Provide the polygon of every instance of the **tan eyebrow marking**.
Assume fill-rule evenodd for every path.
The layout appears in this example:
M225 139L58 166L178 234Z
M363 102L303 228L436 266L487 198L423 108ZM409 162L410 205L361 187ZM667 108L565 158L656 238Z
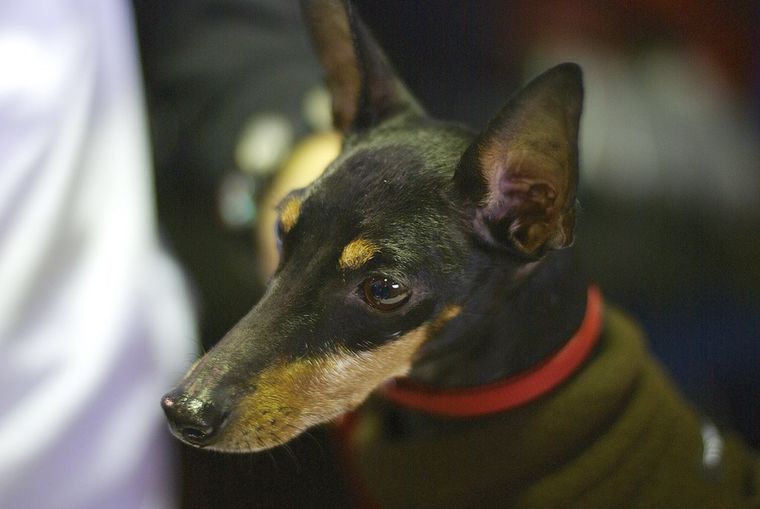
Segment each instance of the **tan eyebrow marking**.
M343 269L357 269L369 261L374 255L380 251L380 247L371 241L361 238L357 238L346 245L343 250L339 260L339 266Z
M293 229L299 218L301 210L302 200L300 197L293 197L286 202L282 207L282 210L280 216L280 221L282 225L283 232L286 233Z

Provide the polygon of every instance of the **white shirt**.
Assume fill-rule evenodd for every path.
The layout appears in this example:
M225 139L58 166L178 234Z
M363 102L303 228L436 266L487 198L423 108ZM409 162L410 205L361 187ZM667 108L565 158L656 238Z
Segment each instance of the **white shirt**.
M158 401L192 359L194 333L191 309L180 274L160 249L156 233L149 154L132 21L128 3L120 0L0 0L0 508L158 508L172 506L166 431Z

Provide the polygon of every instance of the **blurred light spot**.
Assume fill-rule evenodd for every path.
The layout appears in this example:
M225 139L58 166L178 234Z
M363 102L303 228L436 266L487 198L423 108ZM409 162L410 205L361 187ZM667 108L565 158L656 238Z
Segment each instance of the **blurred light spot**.
M331 98L329 94L323 86L318 86L311 89L305 94L302 107L303 111L303 115L311 129L316 132L330 130L332 126Z
M266 113L253 116L243 128L236 147L235 160L238 168L244 172L255 175L265 175L275 170L287 154L293 143L294 134L291 123L282 115L274 113Z
M255 183L248 177L240 173L235 172L227 175L223 178L218 190L218 204L220 217L226 226L233 229L246 228L251 226L256 218L257 212L256 205L254 200L255 188Z
M711 423L704 423L701 430L703 442L703 464L706 469L714 469L720 464L722 457L724 444L719 432L715 425Z

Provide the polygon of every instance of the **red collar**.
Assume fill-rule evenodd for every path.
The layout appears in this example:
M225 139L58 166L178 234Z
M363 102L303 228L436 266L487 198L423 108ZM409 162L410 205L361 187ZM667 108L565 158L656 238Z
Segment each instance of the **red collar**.
M390 400L402 406L429 413L453 417L465 417L480 416L509 410L533 401L557 387L578 369L591 353L600 335L602 320L602 298L600 290L595 286L589 286L587 294L587 304L584 318L576 334L558 351L552 356L532 369L498 382L476 387L441 390L413 383L404 379L396 379L380 389L381 393Z

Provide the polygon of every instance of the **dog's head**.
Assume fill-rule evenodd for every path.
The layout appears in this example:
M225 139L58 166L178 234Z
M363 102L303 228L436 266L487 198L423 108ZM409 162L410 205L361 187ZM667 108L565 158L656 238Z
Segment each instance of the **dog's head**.
M355 408L383 381L406 374L419 358L422 345L436 337L460 313L491 258L499 258L502 271L512 271L516 278L548 250L565 247L572 243L577 165L577 135L582 96L580 70L573 64L558 65L532 82L509 102L482 133L475 137L465 129L430 119L393 72L384 55L347 3L333 0L303 1L304 12L332 95L335 126L346 135L342 152L315 183L288 195L279 206L280 264L263 298L185 377L162 401L174 433L185 442L218 450L253 451L280 445L309 428Z

